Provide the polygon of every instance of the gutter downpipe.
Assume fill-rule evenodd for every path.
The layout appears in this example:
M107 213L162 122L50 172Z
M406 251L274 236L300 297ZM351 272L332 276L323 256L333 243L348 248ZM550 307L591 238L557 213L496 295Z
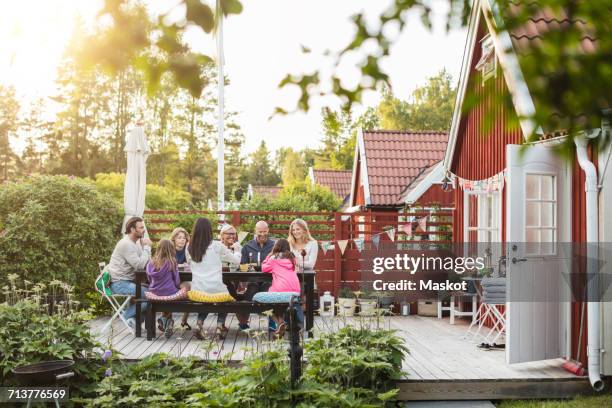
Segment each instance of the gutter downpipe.
M588 374L590 382L594 390L599 391L603 390L604 384L600 375L600 357L601 353L600 334L601 307L599 299L598 252L599 233L598 226L599 215L598 206L598 199L599 187L596 167L589 159L587 151L588 141L602 134L600 129L585 132L575 138L577 160L585 174L586 208L587 263L587 314L588 340L587 345L588 367Z

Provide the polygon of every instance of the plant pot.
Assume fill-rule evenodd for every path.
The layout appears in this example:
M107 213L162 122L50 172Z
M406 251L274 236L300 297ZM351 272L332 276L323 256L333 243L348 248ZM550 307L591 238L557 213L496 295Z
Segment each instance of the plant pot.
M360 307L360 313L358 313L362 316L372 316L375 314L375 310L377 305L377 300L373 299L361 299L359 303Z
M380 307L383 308L387 308L394 303L394 297L390 296L383 296L379 298Z
M349 317L354 316L355 311L356 307L356 298L338 298L338 316L344 316Z

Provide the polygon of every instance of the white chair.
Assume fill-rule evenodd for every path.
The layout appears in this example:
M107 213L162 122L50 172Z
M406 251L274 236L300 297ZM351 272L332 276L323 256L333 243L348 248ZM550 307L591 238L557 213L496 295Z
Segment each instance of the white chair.
M97 278L96 278L94 286L97 292L101 294L106 299L107 299L114 311L114 313L107 323L102 328L99 333L102 333L106 331L117 317L121 320L131 333L135 336L135 330L130 327L127 321L123 316L122 312L127 308L131 299L132 295L118 294L113 293L110 287L111 278L106 266L105 262L99 262L99 268L100 272Z

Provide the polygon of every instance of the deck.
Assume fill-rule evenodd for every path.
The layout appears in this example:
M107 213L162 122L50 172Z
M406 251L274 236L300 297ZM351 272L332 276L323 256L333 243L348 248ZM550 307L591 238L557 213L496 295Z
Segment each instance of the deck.
M509 365L505 363L505 352L501 350L486 351L477 348L475 341L463 338L467 328L467 320L457 319L455 325L450 325L447 319L416 316L395 316L382 318L378 325L397 330L411 352L403 360L404 379L399 382L401 400L455 399L553 398L560 398L591 393L587 378L575 376L561 368L564 360L560 359ZM136 338L119 322L114 322L111 339L110 331L96 337L104 344L112 343L112 347L121 352L124 359L137 360L159 351L179 357L196 356L209 360L218 359L238 361L269 346L267 332L267 318L251 315L251 334L238 332L238 322L234 315L230 313L226 323L231 330L224 341L201 341L196 339L191 332L177 332L168 340L159 331L154 341L147 341L145 337ZM325 318L317 316L315 320L315 332L334 330L346 323L360 324L357 319ZM211 315L205 322L205 328L212 336L216 323L216 315ZM96 334L104 322L104 318L92 321L92 329ZM191 315L189 323L195 327L195 315ZM176 327L180 316L175 316Z

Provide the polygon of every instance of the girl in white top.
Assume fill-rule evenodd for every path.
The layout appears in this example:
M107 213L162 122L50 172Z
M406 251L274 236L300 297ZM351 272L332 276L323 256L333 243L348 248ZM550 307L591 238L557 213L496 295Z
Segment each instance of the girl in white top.
M292 251L296 257L296 261L298 268L303 268L306 270L312 270L316 263L318 252L318 245L316 240L310 234L306 221L299 219L294 219L290 225L288 239ZM301 254L304 249L306 252L304 258Z
M222 262L240 263L240 251L233 252L224 245L217 241L213 241L212 236L212 227L210 221L205 218L200 218L195 222L187 253L188 255L188 261L192 275L191 290L201 291L210 294L229 293L227 287L223 282L222 271ZM223 338L228 330L224 325L227 314L223 313L218 315L217 324L217 336ZM203 323L208 313L199 313L196 330L195 334L197 338L204 338L203 327Z

